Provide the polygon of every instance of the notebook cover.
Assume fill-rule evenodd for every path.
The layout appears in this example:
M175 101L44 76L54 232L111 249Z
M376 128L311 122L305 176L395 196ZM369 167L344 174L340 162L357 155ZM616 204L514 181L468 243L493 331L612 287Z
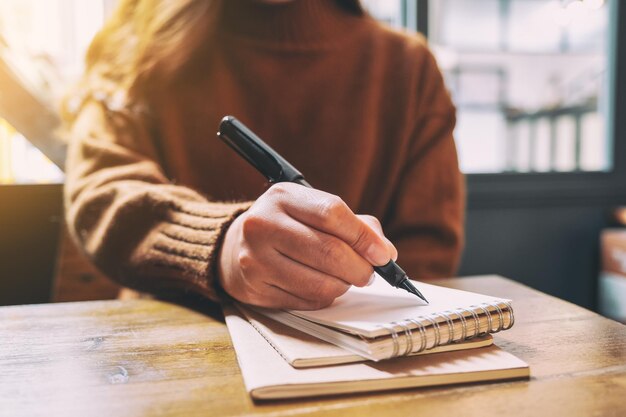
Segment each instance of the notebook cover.
M303 369L296 369L289 365L280 355L259 333L233 305L225 305L224 312L227 326L230 332L245 385L252 398L261 400L304 397L387 390L402 388L455 384L471 382L526 378L530 375L527 363L493 345L488 347L452 352L399 358L381 363L368 362Z

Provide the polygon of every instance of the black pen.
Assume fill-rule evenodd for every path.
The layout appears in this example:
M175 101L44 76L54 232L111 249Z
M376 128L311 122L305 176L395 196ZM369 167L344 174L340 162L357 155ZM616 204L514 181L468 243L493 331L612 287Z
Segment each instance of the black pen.
M312 188L301 173L242 123L233 116L227 116L222 119L217 136L221 139L252 165L272 183L285 182L291 182ZM407 274L391 259L387 264L380 266L373 266L374 270L392 286L403 289L417 296L427 303L426 299L409 280Z

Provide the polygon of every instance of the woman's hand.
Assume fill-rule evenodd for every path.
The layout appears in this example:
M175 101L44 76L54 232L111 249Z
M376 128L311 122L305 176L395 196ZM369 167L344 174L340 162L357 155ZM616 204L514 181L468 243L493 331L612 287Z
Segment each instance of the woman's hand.
M397 250L384 236L379 222L372 216L356 216L338 196L290 183L279 183L269 188L253 205L250 209L235 220L226 232L219 259L219 280L225 291L236 299L245 303L266 307L305 310L317 309L330 305L333 300L347 291L350 285L366 286L373 277L373 265L383 265L397 257Z

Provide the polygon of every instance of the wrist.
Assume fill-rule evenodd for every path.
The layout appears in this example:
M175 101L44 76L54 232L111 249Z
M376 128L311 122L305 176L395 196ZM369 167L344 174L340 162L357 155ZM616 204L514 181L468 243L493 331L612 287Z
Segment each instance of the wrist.
M234 267L233 260L233 254L235 250L234 248L236 240L239 218L236 218L230 225L226 231L220 247L218 251L217 261L217 284L227 293L231 296L233 296L229 288Z

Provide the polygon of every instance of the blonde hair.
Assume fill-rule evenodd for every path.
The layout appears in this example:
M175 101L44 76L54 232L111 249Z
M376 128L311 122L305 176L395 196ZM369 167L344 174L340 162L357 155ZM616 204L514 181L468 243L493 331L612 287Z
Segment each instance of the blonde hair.
M194 56L203 41L215 26L216 10L224 0L121 0L116 10L93 40L87 52L85 72L76 89L69 94L62 104L62 114L65 121L70 123L88 98L93 98L106 103L108 107L116 109L128 109L134 106L142 106L148 87L172 80ZM335 0L339 6L356 14L364 14L359 0Z
M65 121L70 123L84 102L90 98L102 101L114 108L129 108L136 105L140 105L147 86L162 80L171 79L192 56L212 26L211 21L218 0L121 0L118 7L94 38L86 54L86 67L83 77L62 103L62 114Z

